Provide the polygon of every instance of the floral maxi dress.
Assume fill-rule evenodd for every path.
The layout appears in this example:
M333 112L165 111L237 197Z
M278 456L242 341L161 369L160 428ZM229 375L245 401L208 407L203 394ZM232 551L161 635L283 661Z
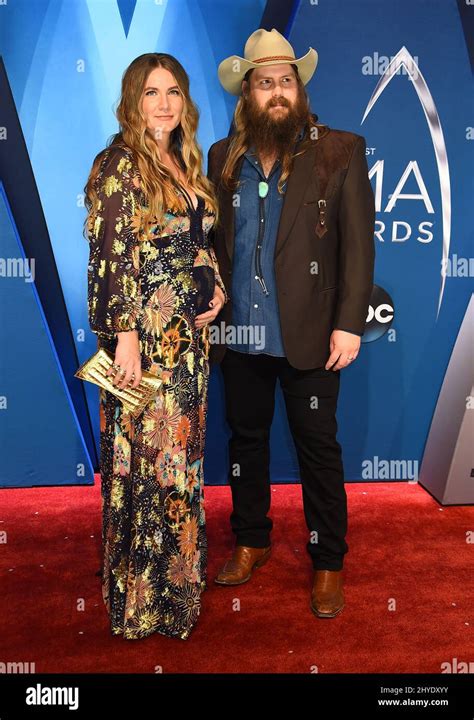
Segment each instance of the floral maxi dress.
M142 215L145 202L133 153L123 145L110 145L103 155L95 187L99 197L98 210L88 218L89 259L88 274L88 306L90 329L98 335L98 345L115 352L117 332L137 329L142 368L163 377L162 387L138 418L134 419L110 392L100 389L100 455L103 563L102 594L110 619L111 634L122 634L125 639L139 639L155 633L187 639L200 613L200 594L206 587L207 544L205 530L203 458L209 370L209 325L197 330L194 323L203 287L212 290L215 281L225 292L214 252L207 239L215 219L199 195L196 209L186 200L187 213L167 211L162 225L143 230Z

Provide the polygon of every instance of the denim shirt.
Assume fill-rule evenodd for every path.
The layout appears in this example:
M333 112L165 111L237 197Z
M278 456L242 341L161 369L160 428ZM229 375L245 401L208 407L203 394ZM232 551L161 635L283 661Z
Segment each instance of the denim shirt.
M278 158L266 179L259 160L254 152L254 148L250 148L245 152L239 177L240 183L237 190L239 201L235 208L235 230L232 287L233 312L231 324L238 336L227 341L227 346L234 350L255 354L262 353L280 357L285 356L281 331L274 263L274 253L284 196L278 192L277 186L281 173L281 164ZM268 183L268 192L262 203L262 218L260 215L259 181ZM256 256L260 222L262 226L262 237L260 253L260 268L256 269ZM238 333L242 330L247 330L247 336L244 331L239 338ZM303 135L303 129L299 134L298 141ZM286 181L282 189L286 190Z
M252 147L245 152L239 177L241 182L236 192L240 199L235 208L235 232L231 296L233 303L231 324L236 336L226 339L226 345L234 350L254 354L262 353L285 358L281 329L274 263L275 246L287 182L283 186L283 194L279 193L277 187L281 172L281 164L278 158L266 179L258 158ZM256 268L256 251L258 243L260 219L259 182L264 181L268 184L268 192L262 203L263 230L260 254L260 268ZM301 140L304 134L304 128L299 133L297 142ZM263 286L258 276L263 277Z

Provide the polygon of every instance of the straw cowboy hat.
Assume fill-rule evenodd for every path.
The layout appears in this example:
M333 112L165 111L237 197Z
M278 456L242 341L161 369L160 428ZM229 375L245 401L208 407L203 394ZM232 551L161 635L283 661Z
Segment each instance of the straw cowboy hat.
M301 58L296 59L294 51L290 44L274 27L270 32L263 29L258 29L252 33L245 44L244 53L244 58L234 55L223 60L218 67L218 76L223 87L230 93L234 95L241 95L241 83L246 72L251 68L288 63L297 65L299 74L303 83L306 84L311 78L316 68L318 60L318 53L312 48Z

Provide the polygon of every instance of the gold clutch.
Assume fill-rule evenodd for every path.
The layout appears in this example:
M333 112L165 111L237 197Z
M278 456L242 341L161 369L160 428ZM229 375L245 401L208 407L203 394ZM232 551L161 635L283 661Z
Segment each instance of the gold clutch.
M148 403L157 392L162 384L162 379L145 370L142 370L142 378L137 388L128 387L121 389L113 384L113 375L107 376L107 372L114 362L114 358L111 352L103 348L99 348L91 357L82 364L74 375L77 378L91 382L108 391L118 398L122 403L125 409L135 418L141 414Z

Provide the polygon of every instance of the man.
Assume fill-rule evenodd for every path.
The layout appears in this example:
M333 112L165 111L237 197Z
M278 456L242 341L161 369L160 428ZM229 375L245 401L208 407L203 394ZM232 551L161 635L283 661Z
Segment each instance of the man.
M317 617L335 617L344 607L342 568L347 546L347 505L340 445L337 440L336 410L341 369L348 366L358 355L373 284L375 210L362 136L318 124L304 87L316 69L317 53L313 49L297 60L292 47L279 32L258 29L245 44L244 58L233 56L219 64L219 78L226 91L240 96L235 109L233 135L211 145L207 171L217 189L222 220L213 229L213 243L229 298L210 329L211 363L221 363L225 386L226 415L232 434L229 444L230 474L233 508L230 520L236 539L235 551L214 580L219 585L237 585L248 581L255 569L263 565L270 557L272 520L266 515L270 509L269 436L273 413L276 378L280 380L300 471L305 518L309 533L307 547L314 569L310 606Z

